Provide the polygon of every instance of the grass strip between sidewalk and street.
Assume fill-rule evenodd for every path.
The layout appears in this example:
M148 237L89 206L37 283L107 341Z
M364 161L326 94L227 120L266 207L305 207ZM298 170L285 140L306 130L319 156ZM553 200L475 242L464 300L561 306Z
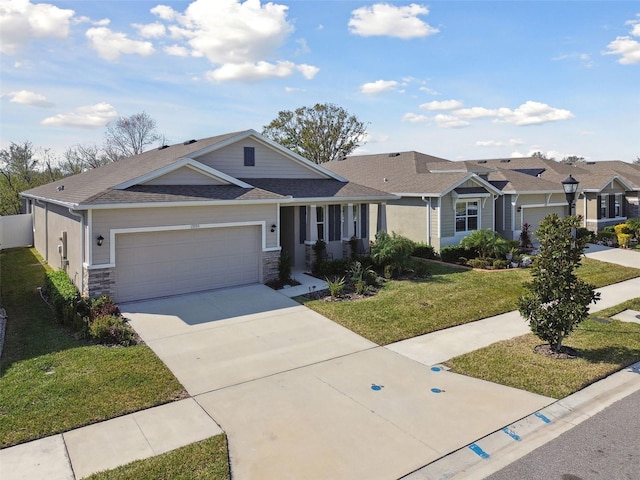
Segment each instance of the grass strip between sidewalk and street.
M1 306L8 312L4 348L0 364L0 448L43 437L175 400L184 397L186 393L183 387L149 347L142 345L130 347L106 347L76 339L55 321L53 312L41 298L38 288L43 285L46 267L34 249L23 248L0 251L1 273Z
M115 469L102 472L89 476L86 480L173 480L177 479L192 480L226 480L230 478L230 471L227 450L226 436L222 434L154 457L133 462Z
M495 271L482 271L456 268L433 262L426 262L431 277L422 281L402 280L387 281L375 296L357 301L331 302L320 300L309 300L302 297L297 298L310 308L381 346L409 338L511 311L517 309L517 300L524 292L523 283L531 280L530 269L511 269ZM577 272L580 278L598 287L616 283L640 276L640 270L584 258Z
M578 358L555 359L533 352L536 346L545 343L531 333L512 339L495 343L486 347L452 359L444 363L454 372L509 386L558 399L563 398L615 372L640 360L640 324L611 320L610 317L627 309L640 310L640 297L595 313L566 338L562 345L571 347L578 351Z

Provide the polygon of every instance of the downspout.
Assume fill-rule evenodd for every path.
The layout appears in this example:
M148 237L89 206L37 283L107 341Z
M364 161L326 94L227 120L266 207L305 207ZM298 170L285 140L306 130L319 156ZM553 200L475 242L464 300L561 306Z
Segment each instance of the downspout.
M42 201L36 198L34 202L44 205L44 225L45 235L44 239L45 243L44 248L44 259L48 264L48 203ZM33 218L34 240L35 245L35 212Z
M426 204L427 208L427 244L431 246L431 204L430 199L429 199L424 196L422 196L422 201Z
M86 242L85 235L86 234L85 229L86 225L85 222L85 218L84 214L75 212L72 208L67 209L71 215L77 217L81 218L81 257L80 268L81 272L80 281L80 286L79 290L82 295L84 292L84 271L83 271L86 258L85 253L85 246Z

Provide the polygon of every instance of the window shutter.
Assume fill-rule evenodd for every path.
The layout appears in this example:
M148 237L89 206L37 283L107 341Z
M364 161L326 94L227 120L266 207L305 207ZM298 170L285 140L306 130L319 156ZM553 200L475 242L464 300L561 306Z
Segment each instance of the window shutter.
M306 206L299 206L299 243L302 244L306 241L307 213L307 209Z
M602 197L603 196L599 195L597 197L597 205L596 203L597 211L597 219L601 219L602 217L601 202L602 204Z
M608 196L608 217L610 218L614 218L615 216L615 195L612 194Z
M368 236L368 221L367 208L367 204L361 204L360 221L360 238L367 238Z

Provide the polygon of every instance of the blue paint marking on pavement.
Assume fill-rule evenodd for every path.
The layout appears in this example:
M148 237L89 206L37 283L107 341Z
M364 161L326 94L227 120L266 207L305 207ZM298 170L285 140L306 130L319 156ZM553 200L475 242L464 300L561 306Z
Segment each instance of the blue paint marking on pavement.
M383 387L384 386L373 384L372 383L371 389L375 391L380 391Z
M474 443L470 445L469 444L469 448L475 453L483 459L487 459L491 456L490 455L484 451L481 447Z
M431 388L431 392L436 394L444 392L445 391L439 388Z
M508 435L516 441L520 441L521 439L522 438L513 431L507 427L504 427L502 430L504 433Z
M537 412L533 414L540 419L545 423L551 423L551 420L540 412Z
M431 366L431 371L436 372L442 371L441 370L441 368L439 367L434 367L436 366L432 367Z

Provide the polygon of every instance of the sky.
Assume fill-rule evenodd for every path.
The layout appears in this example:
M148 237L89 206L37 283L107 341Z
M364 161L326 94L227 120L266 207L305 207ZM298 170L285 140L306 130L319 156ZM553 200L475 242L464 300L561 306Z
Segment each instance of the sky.
M452 160L527 156L537 151L558 160L573 155L592 161L613 160L633 161L640 156L640 1L433 1L429 2L314 0L214 0L172 1L160 0L60 1L0 0L0 148L25 141L60 156L68 147L103 143L107 123L143 111L155 120L169 144L249 129L260 131L282 111L326 102L338 105L367 123L367 140L355 153L364 154L414 150Z

